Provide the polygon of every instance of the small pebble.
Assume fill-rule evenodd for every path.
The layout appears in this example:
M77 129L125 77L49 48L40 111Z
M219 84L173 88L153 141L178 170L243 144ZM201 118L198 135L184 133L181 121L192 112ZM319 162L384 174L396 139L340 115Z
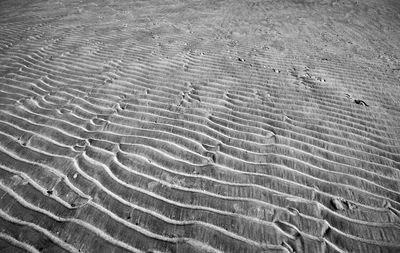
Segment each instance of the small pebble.
M341 201L337 199L332 199L332 201L331 202L333 206L336 210L341 211L345 209L343 205L342 201Z

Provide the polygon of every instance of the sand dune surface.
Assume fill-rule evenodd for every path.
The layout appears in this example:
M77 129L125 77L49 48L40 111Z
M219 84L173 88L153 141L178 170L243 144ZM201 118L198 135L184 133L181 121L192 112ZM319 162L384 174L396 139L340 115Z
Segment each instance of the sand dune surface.
M265 0L187 0L82 1L0 0L0 252L270 252L289 253L400 252L400 2L395 0Z

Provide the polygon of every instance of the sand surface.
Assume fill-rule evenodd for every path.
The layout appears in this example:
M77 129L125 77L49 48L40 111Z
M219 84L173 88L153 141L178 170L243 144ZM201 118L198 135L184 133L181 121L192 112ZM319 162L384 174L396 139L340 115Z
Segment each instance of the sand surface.
M0 252L298 252L400 252L400 0L316 0L214 1L208 0L84 1L2 0L0 4Z

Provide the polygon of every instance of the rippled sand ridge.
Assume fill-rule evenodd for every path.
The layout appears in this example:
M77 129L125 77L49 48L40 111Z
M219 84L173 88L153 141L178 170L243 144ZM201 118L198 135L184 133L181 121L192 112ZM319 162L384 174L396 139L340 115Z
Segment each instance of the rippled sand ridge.
M400 252L400 2L396 0L187 0L120 0L83 1L0 0L0 252L231 252L235 253L266 252L294 253Z

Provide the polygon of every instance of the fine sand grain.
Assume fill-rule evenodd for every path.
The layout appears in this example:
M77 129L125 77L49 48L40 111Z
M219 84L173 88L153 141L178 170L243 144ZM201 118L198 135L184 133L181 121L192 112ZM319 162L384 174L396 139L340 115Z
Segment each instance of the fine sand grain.
M2 0L0 4L0 252L273 252L320 253L337 252L400 252L400 0L220 0L156 0L86 1Z

